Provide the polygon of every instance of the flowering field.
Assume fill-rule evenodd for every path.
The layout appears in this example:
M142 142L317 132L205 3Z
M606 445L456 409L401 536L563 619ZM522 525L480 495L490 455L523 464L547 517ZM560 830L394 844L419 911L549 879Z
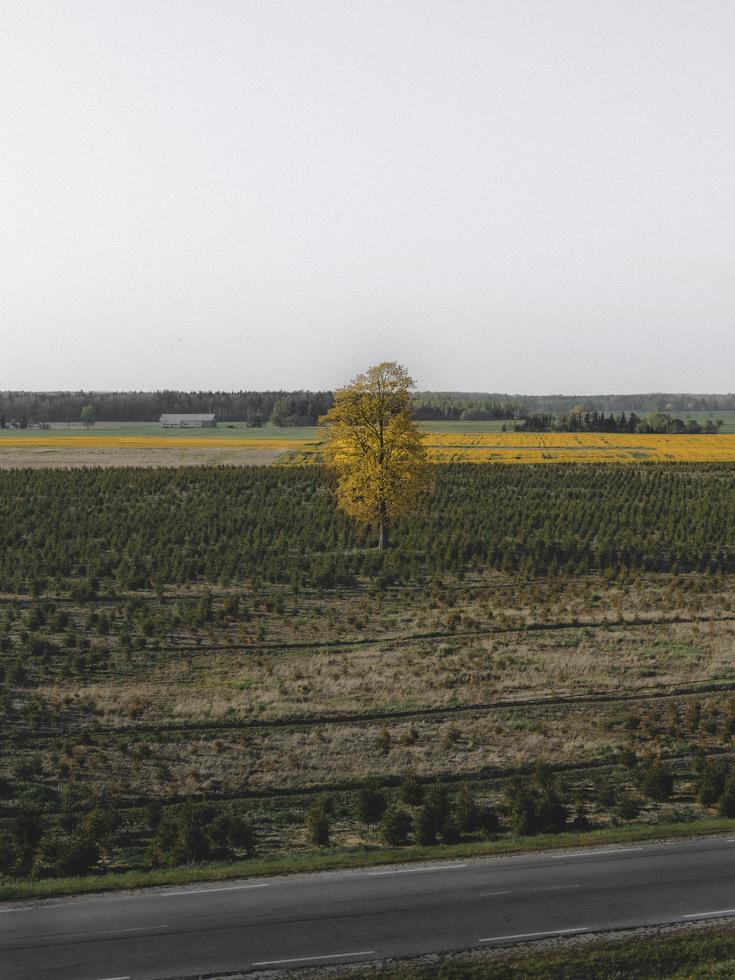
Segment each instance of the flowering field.
M512 433L467 435L451 434L429 434L426 439L432 462L621 462L642 460L692 462L735 462L735 435L648 435L589 433Z
M188 465L194 463L245 465L268 463L293 466L320 463L322 443L311 428L299 439L291 430L287 438L225 435L113 434L102 431L88 433L48 432L0 433L0 466L147 465ZM445 432L424 433L430 460L435 463L467 462L485 463L610 462L658 461L663 462L735 462L735 434L697 435L654 435L593 433Z
M603 462L668 461L685 462L735 462L735 435L642 435L587 433L525 433L508 432L471 434L459 433L425 433L425 442L432 463L463 462L486 463ZM319 461L318 446L313 443L285 453L278 462L296 465Z

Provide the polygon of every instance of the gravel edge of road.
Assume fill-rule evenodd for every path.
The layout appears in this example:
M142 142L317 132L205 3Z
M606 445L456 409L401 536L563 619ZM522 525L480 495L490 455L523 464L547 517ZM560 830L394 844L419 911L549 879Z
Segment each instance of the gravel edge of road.
M359 962L285 969L187 975L165 978L165 980L318 980L355 980L362 977L390 976L400 969L438 966L474 966L513 960L532 954L603 946L640 940L644 941L681 936L685 934L699 935L729 927L735 930L735 917L723 917L698 921L665 923L658 925L586 933L572 936L541 938L530 941L405 957L376 958Z

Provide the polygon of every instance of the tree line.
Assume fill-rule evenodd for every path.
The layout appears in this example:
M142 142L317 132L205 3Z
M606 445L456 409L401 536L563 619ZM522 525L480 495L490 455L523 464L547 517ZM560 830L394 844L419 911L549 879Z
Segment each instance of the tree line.
M723 424L722 420L707 420L703 424L694 419L683 420L666 412L653 412L643 417L633 412L628 413L622 412L618 416L595 411L586 412L577 411L558 415L534 413L517 425L516 429L534 432L585 432L608 433L671 434L715 434L720 431Z
M188 392L172 390L151 392L102 392L98 391L52 392L0 391L0 427L15 425L23 427L45 423L79 422L85 406L93 406L96 420L102 422L154 422L164 413L215 413L221 422L245 422L255 426L271 423L286 426L312 426L333 404L332 392L243 391L235 392L210 391Z
M670 802L676 793L676 774L659 756L626 750L589 784L575 785L538 759L529 775L508 777L492 805L481 798L468 780L456 786L440 781L426 783L409 772L394 789L368 779L360 790L347 794L314 794L303 813L307 844L320 849L334 844L333 834L338 824L362 835L374 846L428 846L499 838L510 833L516 837L582 832L595 829L595 817L607 814L615 826L637 819L643 807ZM112 858L118 867L131 867L131 837L136 841L138 866L157 869L195 863L251 858L262 850L261 830L241 801L189 799L173 806L154 801L134 812L107 800L105 807L76 808L69 793L59 800L60 807L41 806L28 789L0 822L0 876L37 879L97 873ZM693 772L686 775L695 799L705 810L730 819L735 815L735 768L730 758L711 759L700 749L693 756ZM9 800L13 790L9 779L0 779L0 800ZM33 783L33 772L23 777Z
M97 420L103 422L153 422L165 413L215 413L222 422L245 422L256 426L268 423L293 426L312 425L333 406L333 391L210 391L188 392L175 390L118 392L90 391L43 392L19 391L0 391L0 426L79 422L84 406L94 405ZM444 392L422 391L411 394L410 401L412 415L418 421L518 421L536 416L562 416L595 415L606 417L611 413L668 414L691 412L735 410L735 395L661 394L576 396L538 396L491 393ZM605 429L578 431L614 431Z
M418 392L410 396L411 414L418 421L499 421L519 419L523 418L524 412L519 403L507 397L458 393L446 393Z

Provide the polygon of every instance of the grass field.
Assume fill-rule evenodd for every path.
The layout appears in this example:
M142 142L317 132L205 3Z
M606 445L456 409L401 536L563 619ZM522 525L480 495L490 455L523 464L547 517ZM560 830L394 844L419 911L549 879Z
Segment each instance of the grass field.
M260 857L310 853L303 815L316 792L328 791L335 802L332 845L358 854L379 844L375 831L360 825L353 813L354 790L371 777L391 793L408 773L429 784L436 778L456 787L465 779L480 802L502 809L506 779L547 759L560 769L572 813L581 807L594 826L615 828L618 798L634 796L636 822L693 821L714 813L697 800L693 750L717 754L730 748L734 699L735 580L725 579L713 589L698 579L681 578L674 588L664 575L621 588L595 578L524 586L498 576L428 593L398 588L377 597L362 589L292 595L282 589L238 590L241 611L234 617L223 614L233 590L209 589L214 618L197 626L170 619L175 609L196 608L201 590L169 590L162 598L141 594L131 620L131 597L95 602L4 600L5 619L13 608L12 651L0 657L4 673L12 675L18 646L42 638L60 652L26 660L24 679L15 681L3 723L9 746L0 763L5 799L0 811L7 821L19 806L40 805L50 829L103 801L119 823L106 844L106 869L144 868L150 806L171 804L186 798L235 801L257 828ZM636 758L661 753L675 777L675 792L662 804L642 795L624 752L632 750ZM22 640L40 608L46 624Z
M696 411L678 414L685 421L692 419L702 424L710 420L722 422L721 433L735 433L735 411L697 412Z
M194 437L208 441L224 439L249 440L313 440L317 432L317 427L282 427L268 424L258 427L250 427L245 422L221 423L215 428L194 429L190 428L164 428L157 422L97 422L93 427L87 428L80 423L53 423L49 429L41 430L37 428L0 430L0 441L44 437L59 439L74 437L93 438L102 435L109 437L140 437L164 439L168 441Z

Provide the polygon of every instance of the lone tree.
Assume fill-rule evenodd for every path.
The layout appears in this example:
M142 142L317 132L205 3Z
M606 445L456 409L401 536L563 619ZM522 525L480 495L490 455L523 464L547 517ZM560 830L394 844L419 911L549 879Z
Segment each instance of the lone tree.
M82 422L86 428L89 428L95 424L96 420L96 410L93 404L86 404L81 410L80 417Z
M366 524L377 525L379 532L378 549L388 548L389 528L395 518L410 512L425 482L426 468L426 453L419 430L409 414L409 390L415 384L402 366L394 362L384 362L359 375L348 385L335 392L335 405L318 421L330 427L326 448L326 461L337 473L337 496L339 506L351 517Z

